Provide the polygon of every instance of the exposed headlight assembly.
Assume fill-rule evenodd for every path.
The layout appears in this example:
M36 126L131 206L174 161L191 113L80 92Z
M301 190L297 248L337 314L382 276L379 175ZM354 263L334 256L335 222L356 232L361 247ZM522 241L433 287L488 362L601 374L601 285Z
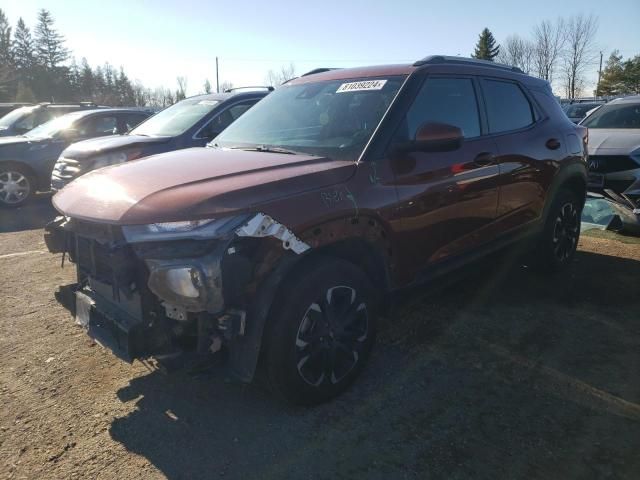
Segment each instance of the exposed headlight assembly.
M92 167L96 169L104 167L121 163L135 159L139 157L141 152L136 150L135 151L112 153L99 155L93 159Z
M144 225L135 225L125 226L122 228L123 234L128 243L133 243L148 242L181 239L209 239L221 237L234 230L249 218L246 214L218 219L203 219L184 221L168 222L156 223Z

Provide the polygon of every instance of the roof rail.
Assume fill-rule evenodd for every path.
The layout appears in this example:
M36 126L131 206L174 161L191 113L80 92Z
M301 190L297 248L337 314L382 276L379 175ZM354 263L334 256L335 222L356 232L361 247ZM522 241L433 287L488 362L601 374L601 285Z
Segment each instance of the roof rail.
M320 67L307 72L301 75L301 77L302 77L314 74L321 73L338 69L340 68L332 68L324 67Z
M451 64L474 65L510 71L518 73L524 73L521 69L517 67L486 60L477 59L465 57L438 55L431 55L415 62L413 65L417 67L425 65L446 64Z
M269 91L273 91L275 87L271 86L246 86L244 87L238 87L230 88L223 90L223 93L229 93L236 90L247 89L265 89Z

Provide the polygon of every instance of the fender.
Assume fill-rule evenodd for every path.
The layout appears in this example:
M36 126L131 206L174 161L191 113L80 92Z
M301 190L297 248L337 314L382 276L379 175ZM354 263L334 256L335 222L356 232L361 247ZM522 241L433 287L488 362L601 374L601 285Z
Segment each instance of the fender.
M306 262L320 255L340 257L351 241L365 242L372 247L368 250L359 249L360 254L365 254L369 261L368 265L359 265L377 286L385 291L389 289L390 281L389 265L392 259L389 238L381 222L372 217L361 216L356 219L352 218L337 219L310 228L300 235L300 239L312 246L301 254L297 254L292 250L283 248L281 254L269 257L263 256L264 263L259 270L268 272L259 282L247 310L245 335L233 337L229 343L229 367L231 375L237 380L243 382L251 382L254 376L262 346L264 332L270 313L287 277L296 270L303 267Z
M554 177L546 195L545 203L542 215L542 219L541 225L545 224L547 219L550 207L557 193L560 188L575 181L578 181L584 185L584 190L583 207L586 200L587 170L586 166L582 160L578 160L561 166Z

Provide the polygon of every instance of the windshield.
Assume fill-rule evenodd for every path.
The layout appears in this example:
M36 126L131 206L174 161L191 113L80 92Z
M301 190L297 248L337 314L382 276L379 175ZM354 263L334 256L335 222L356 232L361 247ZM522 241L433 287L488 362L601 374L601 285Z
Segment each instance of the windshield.
M278 148L338 159L357 159L397 93L405 77L396 76L376 79L366 78L283 85L262 100L219 135L212 145L230 148L258 148L268 151L269 147Z
M176 136L182 134L193 126L219 104L219 100L214 100L198 98L189 99L183 100L163 110L141 124L130 132L131 135L160 136Z
M74 121L85 115L79 111L75 113L70 113L59 117L42 124L24 134L26 137L35 138L51 137L63 130L70 127Z
M31 115L37 107L33 106L31 107L22 107L14 110L0 118L0 127L8 128L12 126L23 127L26 129L30 129L33 128L33 120L36 115Z
M576 104L569 106L567 110L566 109L567 116L572 117L585 117L586 113L594 108L598 107L601 104L593 103L586 103L584 104Z
M603 106L591 114L581 125L591 128L626 129L640 129L640 103L636 104L612 104Z

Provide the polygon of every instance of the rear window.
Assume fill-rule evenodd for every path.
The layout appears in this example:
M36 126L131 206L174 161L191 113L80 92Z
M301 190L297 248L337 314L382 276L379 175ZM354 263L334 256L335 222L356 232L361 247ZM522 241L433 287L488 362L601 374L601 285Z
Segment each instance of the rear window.
M531 104L519 86L515 83L495 80L483 80L483 87L484 95L486 106L490 133L497 133L520 129L530 125L535 121Z

